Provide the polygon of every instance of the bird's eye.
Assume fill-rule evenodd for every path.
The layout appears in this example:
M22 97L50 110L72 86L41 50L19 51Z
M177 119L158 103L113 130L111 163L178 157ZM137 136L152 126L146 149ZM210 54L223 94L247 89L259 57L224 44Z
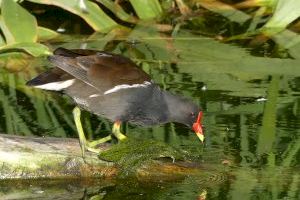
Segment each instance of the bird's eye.
M193 117L195 116L195 113L193 112L189 114Z

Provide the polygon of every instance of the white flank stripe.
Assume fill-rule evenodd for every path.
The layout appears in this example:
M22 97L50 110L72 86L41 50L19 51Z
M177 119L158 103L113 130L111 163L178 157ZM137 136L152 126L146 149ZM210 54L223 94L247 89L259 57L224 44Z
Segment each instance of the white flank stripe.
M91 98L92 98L100 96L100 94L93 94L88 97Z
M34 86L34 87L47 90L53 90L57 91L67 88L72 85L75 81L75 79L71 79L71 80L62 81L49 83L41 85Z
M136 84L130 85L126 84L118 85L114 87L113 88L108 90L104 92L104 95L108 94L113 93L120 90L125 89L133 88L146 87L149 85L151 85L151 82L145 81L141 84Z
M98 52L97 55L100 55L102 57L114 57L112 55L104 53Z

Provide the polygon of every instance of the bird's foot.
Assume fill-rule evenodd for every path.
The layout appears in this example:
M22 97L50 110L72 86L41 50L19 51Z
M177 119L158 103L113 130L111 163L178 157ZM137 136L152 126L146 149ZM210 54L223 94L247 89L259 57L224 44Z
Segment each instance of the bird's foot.
M85 149L91 152L98 153L102 152L101 151L98 147L97 149L97 146L111 140L112 138L111 135L107 136L103 138L91 141L87 141L87 139L85 144L82 144L86 146L83 148L80 149Z
M121 126L121 122L120 121L116 121L113 125L112 132L116 138L120 141L123 141L128 138L120 131Z
M87 146L91 148L95 147L100 144L104 143L111 140L112 139L111 135L109 135L107 136L96 140L90 141L87 142Z
M79 141L80 139L80 143L82 158L85 159L85 152L87 151L99 154L100 153L103 151L97 147L99 145L111 140L112 138L110 134L109 136L107 136L103 138L96 140L91 141L87 141L85 138L81 139L80 137Z
M96 148L96 146L102 143L104 143L112 139L110 135L105 137L98 140L91 141L87 141L83 130L80 118L81 114L80 108L76 107L73 109L73 113L76 126L78 132L80 145L81 149L82 157L85 158L85 154L86 150L96 153L100 153L102 151L98 148Z

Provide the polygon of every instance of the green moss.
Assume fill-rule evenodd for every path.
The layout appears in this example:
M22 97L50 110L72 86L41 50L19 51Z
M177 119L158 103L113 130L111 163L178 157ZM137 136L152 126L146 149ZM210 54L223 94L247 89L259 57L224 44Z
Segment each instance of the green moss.
M24 147L23 149L22 147L22 151L28 153L34 153L34 150L33 149L28 147Z
M100 159L103 159L108 161L112 161L118 164L122 169L121 175L127 175L133 173L138 167L147 162L150 162L157 159L162 158L168 158L173 159L170 161L181 160L186 160L188 155L184 152L180 150L174 148L164 143L158 141L150 140L146 140L129 139L119 144L114 146L110 149L104 152L99 155Z

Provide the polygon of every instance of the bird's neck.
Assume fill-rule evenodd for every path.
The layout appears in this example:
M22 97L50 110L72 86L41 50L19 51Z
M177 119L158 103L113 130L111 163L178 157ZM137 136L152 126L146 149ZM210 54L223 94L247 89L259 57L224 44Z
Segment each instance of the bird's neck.
M182 121L181 119L183 114L181 109L177 106L179 106L185 103L185 99L177 95L175 95L167 91L163 91L164 98L167 105L168 110L169 120L175 122L182 123Z

